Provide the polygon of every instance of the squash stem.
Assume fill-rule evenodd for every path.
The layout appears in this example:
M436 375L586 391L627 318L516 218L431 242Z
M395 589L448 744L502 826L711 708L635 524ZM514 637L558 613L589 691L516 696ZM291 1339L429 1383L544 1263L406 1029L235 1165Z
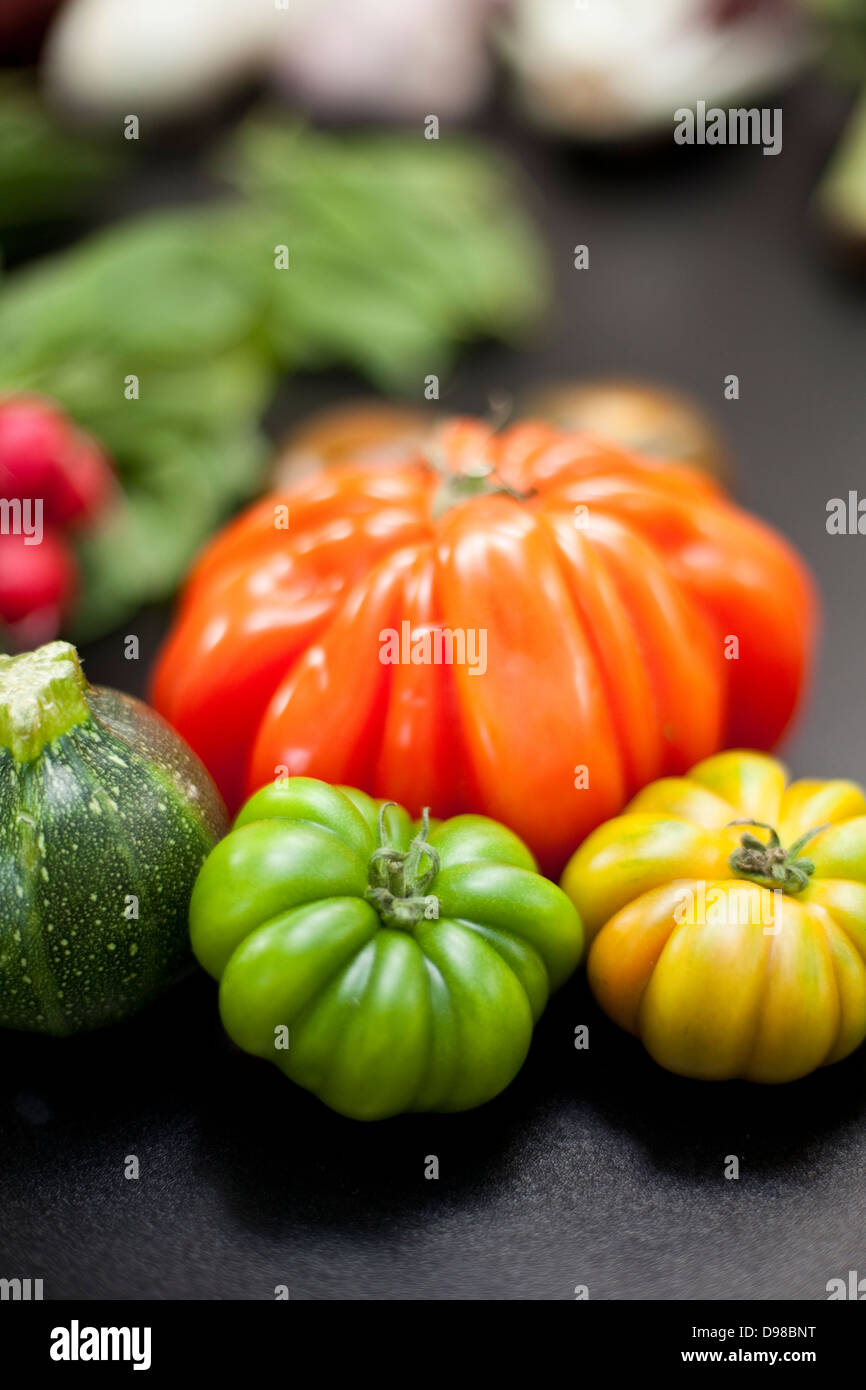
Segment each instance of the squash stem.
M75 646L62 641L53 641L33 651L14 656L0 655L0 748L7 748L18 763L25 764L34 761L45 747L91 717L87 699L90 688L83 673Z

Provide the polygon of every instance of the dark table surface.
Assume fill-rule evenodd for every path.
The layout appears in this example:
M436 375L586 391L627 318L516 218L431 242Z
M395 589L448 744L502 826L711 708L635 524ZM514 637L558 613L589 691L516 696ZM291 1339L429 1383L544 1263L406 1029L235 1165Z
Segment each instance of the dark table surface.
M268 1299L284 1284L294 1299L570 1299L580 1284L596 1299L822 1299L828 1279L866 1268L866 1060L863 1051L829 1071L780 1089L692 1083L666 1074L600 1015L580 977L554 1000L538 1029L529 1062L507 1093L477 1113L404 1118L368 1127L343 1120L226 1041L218 1024L213 983L199 974L143 1016L106 1034L59 1042L6 1033L0 1041L0 1274L43 1278L46 1298ZM607 371L647 375L691 390L717 416L738 460L740 497L788 534L809 558L824 590L825 632L811 703L784 752L797 774L866 776L865 536L828 537L826 501L863 485L866 425L866 298L861 287L829 268L809 212L810 193L840 126L845 98L810 79L784 100L784 152L774 159L753 148L675 149L612 161L546 146L494 119L490 131L522 166L530 200L547 234L558 282L554 313L531 349L480 348L464 356L445 397L448 407L484 411L490 392L521 391L528 383ZM85 651L90 679L141 691L168 615L153 610L125 625L141 637L142 659L133 672L116 635ZM292 381L271 412L277 427L358 386L350 377ZM153 201L167 178L158 167L136 187L138 201ZM740 400L724 401L723 379L730 372L740 377ZM590 246L590 270L572 269L572 247ZM589 1024L590 1050L574 1050L574 1028ZM739 1157L740 1180L724 1178L727 1156ZM123 1177L128 1154L139 1159L139 1181ZM439 1180L424 1178L429 1155L439 1157ZM168 189L183 184L181 160Z

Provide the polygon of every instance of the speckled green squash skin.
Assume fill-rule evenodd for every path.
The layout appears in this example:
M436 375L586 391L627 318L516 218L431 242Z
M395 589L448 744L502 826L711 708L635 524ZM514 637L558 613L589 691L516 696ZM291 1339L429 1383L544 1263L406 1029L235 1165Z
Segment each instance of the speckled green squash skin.
M174 731L143 703L118 692L91 688L85 697L91 716L46 746L35 760L20 764L8 749L0 749L0 1026L55 1035L74 1034L119 1021L139 1010L182 974L190 959L187 913L192 888L201 864L227 827L224 807L206 771ZM138 917L131 916L131 896L138 899Z

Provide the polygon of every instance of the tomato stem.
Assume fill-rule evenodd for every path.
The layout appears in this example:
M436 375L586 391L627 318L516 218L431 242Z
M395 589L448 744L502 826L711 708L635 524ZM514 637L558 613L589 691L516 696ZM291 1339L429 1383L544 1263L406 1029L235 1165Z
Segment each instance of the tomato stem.
M770 831L770 840L765 844L748 832L744 833L739 846L729 857L729 866L737 876L747 878L765 887L793 894L803 891L815 869L814 861L800 856L801 851L810 840L827 828L827 824L819 826L801 836L787 850L782 846L777 831L769 824L746 819L731 821L728 826L755 826Z
M435 520L458 503L472 497L484 495L504 495L518 501L525 501L535 495L536 489L522 491L513 487L502 478L494 464L485 458L457 473L448 468L443 452L434 445L428 449L428 465L438 476L440 481L433 498L432 511Z
M411 842L408 850L403 851L389 842L385 812L397 803L387 802L380 807L378 818L378 832L379 846L371 856L368 869L369 881L364 896L376 909L384 925L409 931L422 920L438 919L440 902L436 896L427 892L438 872L440 863L438 852L428 843L430 807L423 808L421 829Z

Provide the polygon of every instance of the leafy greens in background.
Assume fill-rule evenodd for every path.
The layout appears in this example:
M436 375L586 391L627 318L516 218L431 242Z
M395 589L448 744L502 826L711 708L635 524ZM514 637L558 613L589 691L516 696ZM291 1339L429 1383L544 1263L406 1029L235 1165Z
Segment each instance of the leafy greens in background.
M866 242L866 91L863 92L849 120L845 132L821 181L818 192L818 204L829 223L848 241L862 250Z
M118 161L105 144L84 136L65 132L52 118L30 83L18 73L0 72L0 232L4 246L19 239L22 231L39 225L81 215L88 193L96 189L116 169Z
M276 212L275 227L291 226L292 263L299 275L278 278L269 329L276 352L292 354L298 338L317 356L352 362L386 389L417 386L417 374L437 370L430 357L447 366L454 342L479 334L511 335L541 308L545 279L538 250L489 151L462 141L431 142L390 134L336 140L311 132L288 133L276 124L255 120L242 127L216 166L259 207Z
M108 229L66 252L9 277L0 296L0 394L29 390L53 397L107 448L121 475L127 500L80 549L85 588L73 635L81 641L103 632L143 602L164 597L175 588L195 550L232 507L256 491L267 448L258 421L281 374L344 364L385 390L421 395L425 375L446 372L459 343L477 336L513 336L533 320L545 296L546 275L538 243L516 203L509 179L488 150L461 139L428 143L419 135L328 136L252 116L219 154L216 165L234 195L204 208L153 214ZM125 399L124 383L132 373L139 378L139 400ZM289 269L275 269L275 247L289 249Z
M862 78L866 77L866 6L862 0L806 0L806 7L814 14L822 28L827 44L829 57L837 68L851 76Z
M853 79L860 84L860 93L843 135L818 188L818 207L829 225L848 242L862 251L866 243L866 0L807 0L807 5L817 18L824 41L824 53L832 72L845 80Z

